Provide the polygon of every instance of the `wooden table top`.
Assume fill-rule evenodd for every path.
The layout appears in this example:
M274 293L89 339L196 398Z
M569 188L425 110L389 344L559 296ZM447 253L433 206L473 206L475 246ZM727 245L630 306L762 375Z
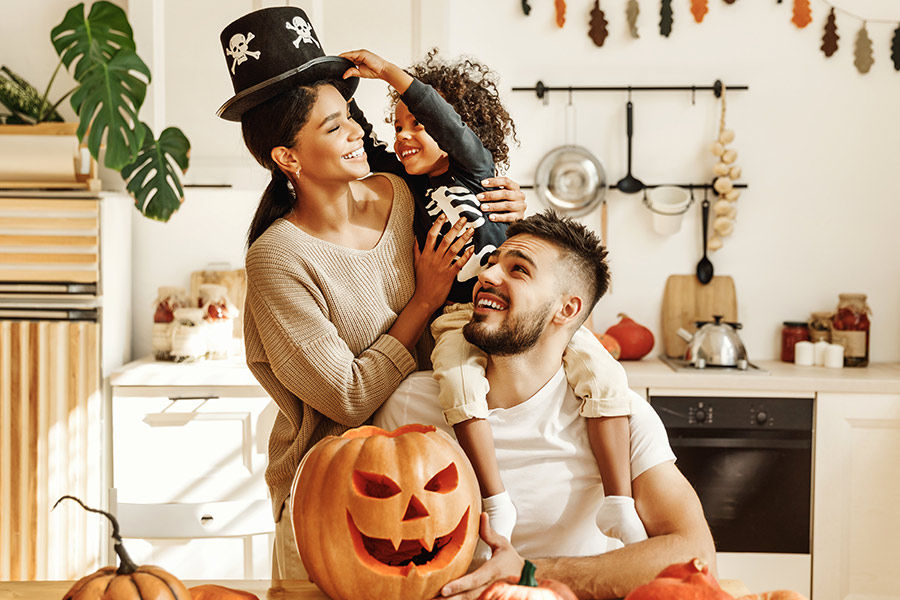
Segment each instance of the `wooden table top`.
M187 588L201 584L212 583L253 593L263 600L328 600L327 596L320 591L314 584L305 580L222 580L218 581L184 581ZM33 582L0 582L0 600L61 600L74 582L70 581L37 581ZM724 590L736 598L750 593L741 580L721 580L720 583Z

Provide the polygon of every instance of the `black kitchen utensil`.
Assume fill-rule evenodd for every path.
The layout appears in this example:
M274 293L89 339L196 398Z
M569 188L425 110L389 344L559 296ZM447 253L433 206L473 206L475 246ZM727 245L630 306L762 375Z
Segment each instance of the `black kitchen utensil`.
M703 256L697 265L696 272L698 281L702 284L708 284L711 280L713 276L713 265L707 256L707 245L708 225L709 211L710 203L707 198L707 187L704 190L704 198L701 204L702 210L702 236Z
M636 193L645 188L645 184L633 176L631 172L632 162L633 113L633 105L630 99L626 104L627 116L627 146L628 150L627 159L627 175L617 182L616 187L620 192L631 194Z

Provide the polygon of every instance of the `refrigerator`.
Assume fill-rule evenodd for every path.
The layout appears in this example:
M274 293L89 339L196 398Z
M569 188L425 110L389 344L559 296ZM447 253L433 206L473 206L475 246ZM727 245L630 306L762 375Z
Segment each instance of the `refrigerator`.
M75 495L91 507L104 508L112 460L107 451L111 437L107 375L130 358L131 334L131 201L126 196L83 191L6 191L0 191L0 580L76 579L106 564L107 521L103 516L87 512L70 500L53 506L62 495Z

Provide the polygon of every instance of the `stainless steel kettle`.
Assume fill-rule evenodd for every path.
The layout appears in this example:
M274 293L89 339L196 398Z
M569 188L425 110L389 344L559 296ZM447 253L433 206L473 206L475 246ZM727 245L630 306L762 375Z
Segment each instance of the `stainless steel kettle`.
M714 322L700 321L695 323L699 329L692 335L682 327L678 329L677 334L688 342L684 352L684 360L696 368L704 368L708 366L735 367L741 370L745 370L749 367L749 363L744 346L737 332L741 327L741 323L723 322L721 315L713 315Z

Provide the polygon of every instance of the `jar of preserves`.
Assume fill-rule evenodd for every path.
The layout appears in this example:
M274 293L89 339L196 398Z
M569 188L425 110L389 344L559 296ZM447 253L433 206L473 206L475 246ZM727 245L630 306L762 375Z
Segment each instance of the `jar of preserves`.
M175 318L175 311L187 306L186 296L183 288L167 286L158 287L158 295L154 303L154 310L152 336L152 348L154 356L157 360L173 360L171 351L172 347L171 329Z
M833 313L828 310L823 312L813 312L808 323L809 333L811 342L815 342L822 341L831 343L831 328Z
M807 341L810 339L809 330L806 322L795 322L785 321L783 325L781 336L781 361L794 363L794 347L797 342L802 341Z
M870 326L869 315L871 311L867 305L865 294L840 294L837 310L832 319L832 342L844 346L844 367L862 367L868 365L869 355L869 336Z
M206 356L208 349L208 343L207 336L208 326L204 319L204 313L202 309L196 308L179 308L175 312L171 335L172 351L173 360L177 362L189 362L201 360Z
M203 312L203 317L208 325L208 357L215 359L227 358L234 346L234 318L237 313L237 309L229 300L226 286L217 284L201 284L198 289L198 306Z

